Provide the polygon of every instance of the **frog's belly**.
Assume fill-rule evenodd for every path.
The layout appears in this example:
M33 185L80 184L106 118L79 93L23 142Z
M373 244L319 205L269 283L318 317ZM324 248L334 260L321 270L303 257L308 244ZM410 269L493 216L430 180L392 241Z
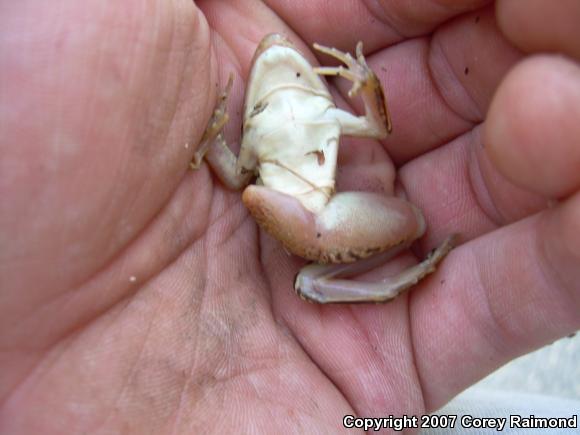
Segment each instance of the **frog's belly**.
M281 122L260 134L260 142L255 147L259 165L259 175L263 185L295 197L300 200L305 207L314 212L320 211L326 204L334 192L338 145L340 126L335 120L303 120L292 118Z

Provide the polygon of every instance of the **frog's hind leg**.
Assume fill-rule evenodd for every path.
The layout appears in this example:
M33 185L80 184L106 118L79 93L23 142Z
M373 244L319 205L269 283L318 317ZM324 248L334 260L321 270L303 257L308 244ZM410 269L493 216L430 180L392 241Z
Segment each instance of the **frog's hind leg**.
M304 267L298 274L295 281L295 289L301 298L309 301L323 304L330 303L387 302L393 299L406 290L416 284L426 276L435 271L437 265L453 247L457 236L450 236L422 262L405 270L394 276L377 283L360 282L352 280L340 279L370 270L382 264L402 251L408 246L397 246L375 256L355 263L336 265L326 265L314 264Z
M290 252L309 260L321 263L349 263L380 253L392 247L415 240L424 233L425 223L421 212L412 204L399 198L366 192L342 192L335 194L323 208L316 213L306 208L297 198L264 186L250 185L244 191L242 200L260 226L285 245Z
M320 303L355 302L382 302L390 300L435 270L436 266L454 245L454 237L448 239L424 261L380 283L366 283L341 279L379 266L411 245L413 241L422 236L425 230L425 223L421 212L412 204L399 198L364 192L341 192L333 196L323 209L316 213L309 210L296 198L264 186L251 185L244 190L243 197L244 204L261 227L282 243L290 252L320 264L308 266L299 273L295 283L295 289L303 298Z

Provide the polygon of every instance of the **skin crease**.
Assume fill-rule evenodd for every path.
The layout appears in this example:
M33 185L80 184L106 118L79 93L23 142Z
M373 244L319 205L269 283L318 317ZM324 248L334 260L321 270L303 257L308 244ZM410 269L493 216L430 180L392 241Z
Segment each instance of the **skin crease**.
M0 4L0 247L0 433L195 433L210 430L339 432L344 414L372 416L422 414L433 410L505 362L580 328L580 206L577 132L580 85L577 58L534 54L539 47L578 56L580 37L561 38L563 26L547 26L532 17L557 8L562 21L578 22L578 10L566 2L537 2L530 10L524 2L499 1L496 18L509 40L502 38L489 2L422 1L424 8L410 10L410 1L344 2L343 9L323 1L138 1L114 2L61 0L42 3L27 0ZM256 229L237 193L224 190L206 169L186 170L228 72L236 72L227 137L234 142L239 131L242 91L256 44L266 32L284 32L315 62L307 47L315 41L350 51L363 39L369 63L386 87L395 133L381 144L344 138L339 187L391 191L395 166L398 170L398 190L424 211L429 229L416 250L420 257L451 232L461 232L464 241L428 280L388 305L316 306L302 302L292 291L293 277L303 263ZM349 84L338 81L336 95L343 106ZM509 15L530 16L524 32ZM541 77L552 77L552 82L542 87ZM324 21L308 19L314 10ZM413 262L410 254L398 263Z

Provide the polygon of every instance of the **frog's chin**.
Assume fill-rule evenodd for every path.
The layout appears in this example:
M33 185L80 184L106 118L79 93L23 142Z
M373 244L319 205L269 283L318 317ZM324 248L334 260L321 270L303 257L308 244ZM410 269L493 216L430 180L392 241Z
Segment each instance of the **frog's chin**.
M298 51L295 45L285 36L281 34L276 33L272 33L267 35L262 39L257 48L255 52L254 57L255 58L259 57L262 53L268 49L273 46L283 46L287 47L292 48Z

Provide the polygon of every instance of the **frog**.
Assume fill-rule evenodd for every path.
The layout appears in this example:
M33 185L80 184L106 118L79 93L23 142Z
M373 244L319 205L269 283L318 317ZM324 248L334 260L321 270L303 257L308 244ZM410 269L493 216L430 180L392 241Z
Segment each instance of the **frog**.
M377 283L361 282L350 278L385 263L408 248L426 232L426 222L420 209L406 199L372 192L336 192L337 161L340 135L385 139L392 131L392 123L383 88L377 76L368 65L364 56L362 41L356 45L355 55L315 43L313 48L340 61L340 66L312 66L299 49L284 35L274 33L263 37L253 57L245 94L241 143L237 157L224 138L223 129L228 121L227 99L232 86L232 74L218 101L191 162L192 168L198 169L205 160L223 185L232 190L242 190L242 201L259 226L281 243L287 251L311 262L300 270L294 280L294 289L302 299L319 304L335 303L388 302L432 273L456 243L456 235L449 236L421 262ZM360 116L337 107L322 76L338 76L353 82L348 94L352 98L360 96L364 105L364 115Z

